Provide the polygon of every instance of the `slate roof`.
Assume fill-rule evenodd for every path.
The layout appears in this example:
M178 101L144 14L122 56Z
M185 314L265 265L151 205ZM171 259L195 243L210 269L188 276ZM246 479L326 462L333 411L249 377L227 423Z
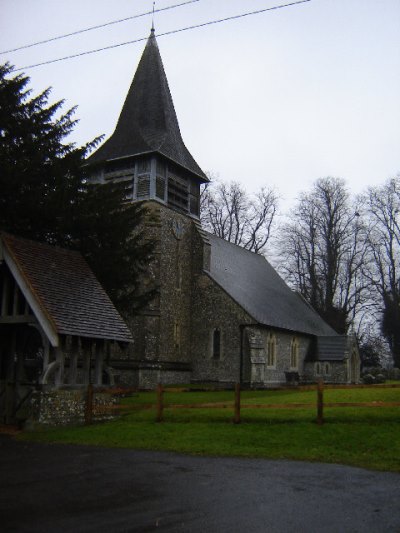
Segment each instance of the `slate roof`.
M211 247L211 253L210 276L259 324L316 336L329 336L333 338L340 337L304 300L299 294L291 290L263 256L248 251L211 234L207 234Z
M128 93L115 130L111 137L102 145L87 160L88 164L99 163L109 160L155 152L161 154L196 175L203 183L209 180L188 151L182 139L176 114L155 36L152 30Z
M58 333L91 338L97 338L127 342L132 342L131 333L104 290L81 255L77 252L24 239L6 234L1 234L1 240L16 264L21 274L33 293L42 310L49 319Z

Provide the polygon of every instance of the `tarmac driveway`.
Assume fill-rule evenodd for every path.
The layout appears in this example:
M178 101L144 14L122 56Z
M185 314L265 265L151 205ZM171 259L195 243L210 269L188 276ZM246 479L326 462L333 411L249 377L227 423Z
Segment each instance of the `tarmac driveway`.
M79 446L37 444L17 442L8 436L0 435L0 530L23 532L141 532L153 531L218 532L341 532L400 532L400 475L368 471L344 466L252 459L193 457L167 453Z

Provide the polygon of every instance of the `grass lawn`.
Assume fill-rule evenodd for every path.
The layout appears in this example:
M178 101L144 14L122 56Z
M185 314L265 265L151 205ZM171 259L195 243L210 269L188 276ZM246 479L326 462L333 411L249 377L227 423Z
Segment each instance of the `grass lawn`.
M155 393L144 392L123 400L124 409L119 420L90 426L50 429L21 434L19 438L37 441L70 443L129 448L173 451L185 453L221 456L238 456L315 461L346 464L374 469L400 472L400 407L381 408L369 407L324 408L325 425L321 426L316 425L316 391L298 391L294 389L277 391L242 391L242 405L261 404L287 404L296 403L309 404L311 408L281 409L241 409L242 423L237 425L232 424L233 410L233 391L211 392L169 392L165 394L164 423L155 422ZM360 389L325 389L324 402L368 402L377 401L400 402L400 389L388 389L375 387ZM168 409L168 404L182 405L223 402L229 406L214 408L190 408Z

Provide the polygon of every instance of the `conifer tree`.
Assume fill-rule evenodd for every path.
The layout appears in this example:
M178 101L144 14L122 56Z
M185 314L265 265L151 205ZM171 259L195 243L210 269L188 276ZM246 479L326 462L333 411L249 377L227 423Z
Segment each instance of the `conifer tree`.
M68 137L76 125L75 107L62 114L63 100L50 105L49 100L51 89L47 89L37 96L32 96L28 77L23 74L14 75L12 66L7 63L0 66L0 230L51 244L78 249L83 254L119 310L129 314L147 298L137 298L140 272L151 257L152 242L144 241L138 228L145 214L139 205L124 203L125 188L123 184L108 183L104 185L88 183L84 157L99 143L100 137L80 148L68 141Z

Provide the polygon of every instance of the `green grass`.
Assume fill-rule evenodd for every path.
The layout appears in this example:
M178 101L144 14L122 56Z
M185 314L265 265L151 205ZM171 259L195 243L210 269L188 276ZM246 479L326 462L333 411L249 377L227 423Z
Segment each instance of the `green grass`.
M173 392L165 394L165 404L195 404L215 402L229 402L229 408L195 408L165 409L163 423L155 423L155 407L155 393L140 393L122 401L126 407L118 420L93 426L50 429L21 434L19 438L39 441L97 445L101 446L173 451L184 453L223 456L236 456L315 461L346 464L374 469L400 472L400 407L382 408L326 408L324 412L325 422L323 426L316 426L316 391L281 390L277 391L246 391L242 393L242 405L266 403L277 404L303 403L310 404L310 409L241 409L242 423L237 425L232 424L233 408L233 395L232 391L210 392ZM324 401L331 402L400 401L400 389L387 389L372 387L367 389L324 390Z

